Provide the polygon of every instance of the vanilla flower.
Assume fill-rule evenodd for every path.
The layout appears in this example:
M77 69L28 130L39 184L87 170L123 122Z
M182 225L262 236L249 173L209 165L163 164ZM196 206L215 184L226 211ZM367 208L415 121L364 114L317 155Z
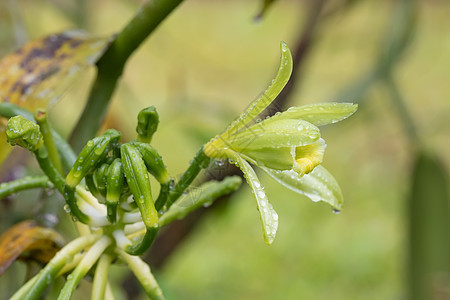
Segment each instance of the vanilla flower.
M338 122L353 114L357 110L357 105L349 103L323 103L294 107L263 120L256 119L271 103L285 86L292 72L292 56L286 44L281 42L281 63L276 77L262 96L251 104L248 109L229 126L226 131L214 138L204 146L204 153L211 158L220 159L228 159L235 163L242 171L255 196L262 221L265 242L270 245L275 237L278 225L278 215L268 201L266 194L253 169L249 163L259 167L283 185L294 191L305 195L314 201L324 201L332 205L335 210L341 210L343 200L342 193L336 181L328 171L321 166L326 146L325 142L321 137L319 126Z

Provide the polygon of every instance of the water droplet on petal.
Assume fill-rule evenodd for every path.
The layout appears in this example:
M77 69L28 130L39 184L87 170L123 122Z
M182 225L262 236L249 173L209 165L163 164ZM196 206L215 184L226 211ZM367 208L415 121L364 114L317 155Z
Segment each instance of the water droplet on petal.
M278 220L278 216L277 213L273 212L272 215L272 217L275 221Z
M339 214L342 212L340 210L333 208L332 211L334 214Z

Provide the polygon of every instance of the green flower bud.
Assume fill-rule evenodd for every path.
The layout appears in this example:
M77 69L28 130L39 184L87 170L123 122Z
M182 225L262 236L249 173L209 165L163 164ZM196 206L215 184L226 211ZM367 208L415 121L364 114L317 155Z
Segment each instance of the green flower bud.
M138 122L136 129L137 134L138 132L138 138L140 142L150 143L153 135L156 131L158 126L159 121L159 117L155 107L151 106L140 111L137 118Z
M18 145L28 150L33 152L37 150L42 146L43 142L42 134L41 134L39 126L35 123L26 119L23 116L19 115L13 117L9 119L6 130L7 139L9 143L13 146Z
M142 156L143 159L148 171L157 179L159 183L163 184L167 184L169 182L170 178L168 174L167 170L161 157L155 149L151 145L143 143L137 142L132 143L138 150Z
M74 187L79 184L81 180L101 162L106 157L108 153L111 149L114 143L115 143L120 139L121 135L118 131L111 129L106 131L103 135L96 137L88 142L82 150L69 173L66 178L66 184L72 187Z
M105 163L98 168L93 172L94 183L97 188L97 190L100 194L102 198L106 198L106 195L108 172L110 165Z
M123 168L122 163L120 159L116 159L109 167L107 177L107 183L106 188L107 190L106 197L107 215L110 222L114 223L116 220L116 208L119 202L125 181L125 177Z
M123 167L127 183L141 214L142 219L146 227L147 232L141 242L126 249L127 252L134 255L142 254L150 246L154 239L158 230L158 213L155 208L152 196L148 173L144 162L140 153L133 144L123 144L121 147L121 154Z

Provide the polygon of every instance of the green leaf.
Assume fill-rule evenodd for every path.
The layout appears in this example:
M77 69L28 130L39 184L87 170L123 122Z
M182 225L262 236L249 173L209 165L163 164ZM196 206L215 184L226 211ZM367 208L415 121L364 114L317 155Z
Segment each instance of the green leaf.
M357 104L347 103L320 103L316 104L305 105L298 107L292 107L285 111L270 118L265 121L266 123L277 121L281 119L299 119L304 120L317 126L320 126L338 122L343 120L347 118L353 114L357 110L358 106Z
M262 167L263 170L284 186L298 193L306 196L315 202L322 201L330 204L335 210L341 210L343 205L343 196L340 188L337 182L331 174L323 166L319 165L314 168L313 171L301 177L295 172L291 170L287 171L280 171Z
M269 202L263 187L250 164L238 155L236 155L235 159L239 167L243 172L247 182L250 186L256 199L257 203L257 208L260 214L260 218L262 223L265 243L269 245L273 242L276 235L278 224L278 215Z

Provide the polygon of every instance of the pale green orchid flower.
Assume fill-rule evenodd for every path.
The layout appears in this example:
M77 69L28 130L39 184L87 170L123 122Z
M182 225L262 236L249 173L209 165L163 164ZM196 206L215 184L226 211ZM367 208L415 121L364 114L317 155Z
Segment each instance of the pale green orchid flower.
M357 110L357 105L349 103L327 103L307 105L299 107L293 107L284 112L275 115L264 120L256 120L259 114L263 112L282 90L288 81L292 71L292 56L286 44L281 42L281 63L276 77L263 95L252 103L247 110L240 116L221 134L217 136L205 145L204 152L207 156L216 159L228 159L235 163L242 171L255 196L263 227L265 242L270 245L275 237L278 225L278 215L269 202L265 192L250 163L259 167L283 185L296 192L305 195L314 201L323 201L328 203L337 211L341 209L343 202L342 193L335 179L325 168L321 166L326 145L320 134L319 126L338 122L352 115Z

